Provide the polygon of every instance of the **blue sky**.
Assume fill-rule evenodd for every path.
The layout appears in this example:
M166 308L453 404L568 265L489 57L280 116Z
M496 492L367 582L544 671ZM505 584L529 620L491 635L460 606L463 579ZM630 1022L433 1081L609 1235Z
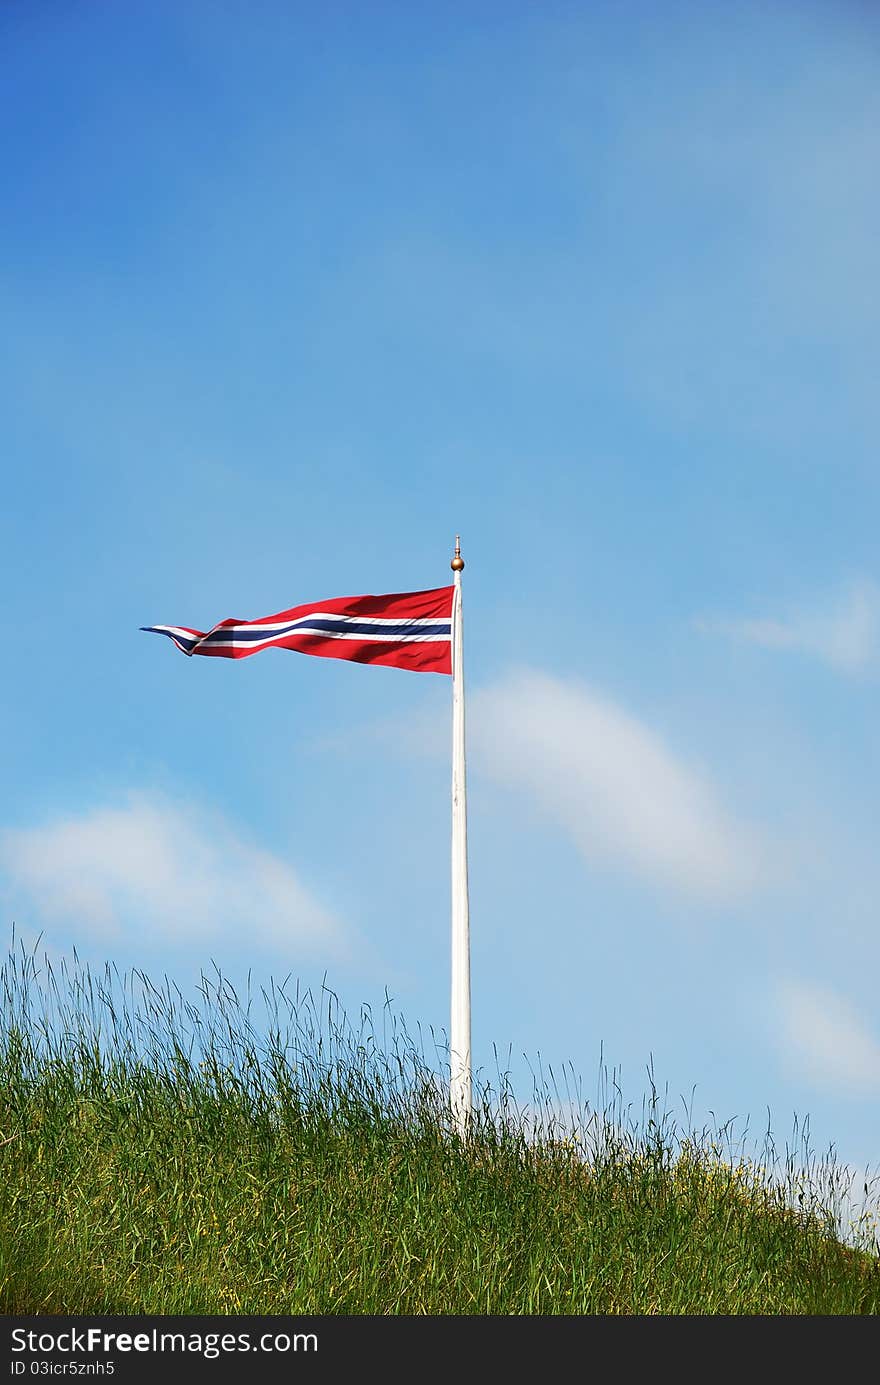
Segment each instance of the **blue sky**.
M242 662L187 660L139 626L258 617L314 598L444 586L455 532L464 546L475 1063L572 1062L590 1096L601 1052L637 1101L649 1060L674 1101L784 1134L808 1113L815 1143L860 1168L880 1158L880 872L875 834L880 800L880 567L878 563L880 275L880 16L854 4L202 4L4 5L6 214L0 223L3 328L0 570L15 632L2 681L0 895L7 924L53 949L190 980L213 959L234 977L292 973L315 986L325 974L345 1005L380 1004L386 987L409 1024L445 1030L449 1008L449 680L275 652Z

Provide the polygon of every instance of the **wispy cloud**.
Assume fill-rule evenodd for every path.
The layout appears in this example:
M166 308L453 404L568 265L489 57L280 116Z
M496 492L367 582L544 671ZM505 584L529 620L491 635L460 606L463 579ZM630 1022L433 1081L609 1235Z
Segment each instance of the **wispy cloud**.
M785 979L776 985L773 997L773 1012L781 1045L788 1058L807 1078L818 1086L835 1091L845 1090L854 1095L870 1095L880 1093L880 1039L872 1033L849 1001L831 989L793 979Z
M729 819L708 779L682 761L647 725L585 685L523 669L476 694L470 713L471 741L476 757L496 780L526 792L561 827L586 857L610 860L674 891L721 902L731 899L758 882L763 857L754 834Z
M283 945L300 953L332 948L337 956L342 942L339 924L311 895L288 863L241 836L231 824L188 805L149 794L131 794L122 806L99 808L34 828L0 831L0 864L18 920L62 924L74 940L159 940L165 945L193 941L248 940L263 946Z
M858 673L875 664L880 656L880 588L870 580L854 584L841 596L817 610L794 612L782 618L734 619L701 619L696 622L699 629L711 633L718 633L773 649L792 650L815 657L845 673Z

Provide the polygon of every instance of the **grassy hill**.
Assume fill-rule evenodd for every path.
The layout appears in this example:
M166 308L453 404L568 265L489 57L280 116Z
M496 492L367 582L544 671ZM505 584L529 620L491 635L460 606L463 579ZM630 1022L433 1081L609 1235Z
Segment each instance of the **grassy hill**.
M721 1132L677 1133L655 1094L636 1123L617 1103L563 1121L545 1094L520 1110L506 1085L481 1087L472 1136L465 1145L450 1130L442 1077L388 1013L379 1039L367 1012L352 1026L325 992L321 1005L273 986L260 997L266 1020L260 1026L219 975L190 1003L168 983L158 988L142 975L42 965L21 953L2 969L4 1023L0 1052L0 1306L3 1313L316 1314L872 1314L880 1311L880 1267L872 1227L862 1224L863 1249L841 1243L812 1174L778 1164L732 1156Z

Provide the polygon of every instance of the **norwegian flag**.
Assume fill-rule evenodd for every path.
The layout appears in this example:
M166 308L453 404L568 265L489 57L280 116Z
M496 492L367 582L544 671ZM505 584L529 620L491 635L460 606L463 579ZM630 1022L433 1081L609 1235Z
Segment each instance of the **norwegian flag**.
M421 672L452 673L451 634L454 585L420 592L335 598L303 605L253 621L225 619L206 632L183 626L156 625L140 629L168 636L183 654L242 659L267 648L288 649L311 655L399 667Z

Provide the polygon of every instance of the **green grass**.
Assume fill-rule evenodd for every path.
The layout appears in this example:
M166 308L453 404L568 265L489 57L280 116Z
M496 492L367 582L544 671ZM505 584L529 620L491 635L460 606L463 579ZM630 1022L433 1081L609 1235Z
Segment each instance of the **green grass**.
M735 1151L729 1130L678 1133L654 1088L636 1121L612 1083L611 1100L562 1118L551 1079L520 1109L505 1079L479 1085L472 1137L463 1144L450 1128L441 1060L431 1063L386 1006L378 1035L368 1010L350 1024L326 990L317 1001L272 985L254 1000L240 1000L221 976L203 982L192 1003L166 982L158 989L144 976L47 963L14 951L1 973L4 1020L0 1053L0 1310L8 1314L863 1314L880 1310L880 1262L866 1217L859 1249L836 1238L828 1194L835 1181L835 1161L776 1156L769 1135L757 1160Z

